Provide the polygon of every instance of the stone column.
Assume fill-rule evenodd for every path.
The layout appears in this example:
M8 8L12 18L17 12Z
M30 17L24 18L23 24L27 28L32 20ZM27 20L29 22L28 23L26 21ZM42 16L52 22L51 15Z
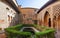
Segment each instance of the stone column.
M56 30L58 30L58 17L57 15L56 22Z

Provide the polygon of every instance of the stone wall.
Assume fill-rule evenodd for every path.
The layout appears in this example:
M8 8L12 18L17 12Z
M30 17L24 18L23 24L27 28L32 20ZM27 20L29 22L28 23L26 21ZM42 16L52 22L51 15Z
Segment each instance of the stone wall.
M60 24L59 23L60 23L60 18L59 17L60 17L60 1L57 1L57 2L53 3L45 8L42 11L39 12L39 14L38 14L38 20L39 20L38 24L46 26L45 25L52 28L51 28L60 29ZM48 12L46 13L46 12ZM46 17L44 18L44 17ZM46 16L45 16L46 15ZM46 24L45 24L46 23Z
M1 27L3 31L4 28L10 27L8 26L16 25L18 22L18 15L16 11L8 5L5 3L0 1L0 29ZM9 20L8 21L8 19L9 19Z
M28 8L19 8L19 9L21 13L19 14L21 14L20 18L22 15L22 23L29 24L34 24L34 21L37 20L37 14L35 12L38 10L34 8L30 8L26 7Z

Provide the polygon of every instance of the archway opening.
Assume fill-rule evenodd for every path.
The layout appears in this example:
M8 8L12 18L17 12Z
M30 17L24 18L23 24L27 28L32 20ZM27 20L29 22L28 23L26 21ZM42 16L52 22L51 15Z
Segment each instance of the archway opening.
M60 29L60 14L58 17L58 27L57 25L59 31Z
M57 29L57 25L56 16L54 16L53 21L53 28L56 29Z
M48 11L46 11L44 18L44 25L50 27L51 27L51 19Z
M51 27L51 18L49 18L49 27Z

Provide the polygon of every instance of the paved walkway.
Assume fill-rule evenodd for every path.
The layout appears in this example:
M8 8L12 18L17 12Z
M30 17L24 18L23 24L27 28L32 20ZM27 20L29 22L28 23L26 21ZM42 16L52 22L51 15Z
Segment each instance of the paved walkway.
M6 38L5 34L0 34L0 38Z
M56 38L60 38L60 31L57 31L56 36L55 34Z

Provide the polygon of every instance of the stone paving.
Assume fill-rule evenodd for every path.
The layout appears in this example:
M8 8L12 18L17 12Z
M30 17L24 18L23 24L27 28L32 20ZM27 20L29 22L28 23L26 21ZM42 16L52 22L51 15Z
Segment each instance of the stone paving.
M0 34L0 38L6 38L6 35L3 33L4 34Z
M57 31L56 36L55 34L56 38L60 38L60 31Z

